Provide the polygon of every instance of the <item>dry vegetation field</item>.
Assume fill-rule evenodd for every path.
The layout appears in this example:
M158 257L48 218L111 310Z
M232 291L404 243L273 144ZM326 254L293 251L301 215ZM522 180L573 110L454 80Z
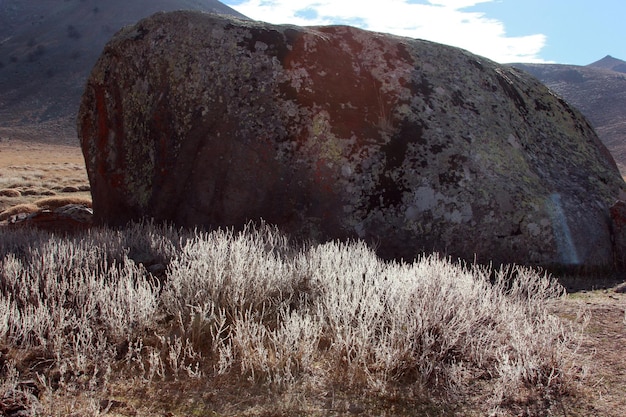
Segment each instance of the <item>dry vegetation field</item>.
M500 271L461 265L432 255L409 265L381 262L362 244L295 245L271 227L249 228L242 233L223 231L203 233L145 224L118 231L95 229L68 237L44 232L0 227L0 416L22 411L28 415L75 416L405 416L622 416L626 405L626 312L626 295L611 288L619 279L564 279L564 286L577 289L569 294L549 275L520 267ZM87 199L89 195L80 148L74 146L8 141L0 143L0 196L0 213L21 205L35 209L51 199Z
M8 215L20 212L30 212L41 208L55 198L73 199L82 201L90 199L89 186L84 165L84 161L80 148L74 145L42 143L5 139L0 139L0 221L5 220Z

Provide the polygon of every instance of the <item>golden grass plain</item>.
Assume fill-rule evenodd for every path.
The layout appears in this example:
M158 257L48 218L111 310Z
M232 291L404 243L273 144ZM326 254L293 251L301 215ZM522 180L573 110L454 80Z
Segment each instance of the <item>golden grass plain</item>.
M90 201L89 183L87 178L83 156L79 146L51 143L42 143L5 139L0 141L0 220L4 220L9 210L14 214L20 212L29 212L53 203L53 200L72 202L81 202Z

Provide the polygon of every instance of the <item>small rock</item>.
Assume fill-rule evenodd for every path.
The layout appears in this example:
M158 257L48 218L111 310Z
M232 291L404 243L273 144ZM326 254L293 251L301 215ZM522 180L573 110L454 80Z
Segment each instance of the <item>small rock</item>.
M614 288L614 292L619 293L626 293L626 282L623 283Z
M7 223L11 226L22 227L33 227L45 230L60 232L71 232L85 229L91 227L92 223L93 212L91 208L77 204L71 204L59 207L53 210L43 210L32 213L23 213L12 216Z
M60 216L80 222L85 223L91 223L93 215L93 211L92 208L79 204L67 204L69 205L62 206L52 211Z

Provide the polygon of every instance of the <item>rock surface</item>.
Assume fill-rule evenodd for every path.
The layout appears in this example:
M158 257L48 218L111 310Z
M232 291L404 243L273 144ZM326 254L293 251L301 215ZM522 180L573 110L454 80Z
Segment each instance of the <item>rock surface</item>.
M59 207L50 210L46 209L37 211L32 213L24 213L12 216L7 221L7 226L22 227L31 227L55 232L68 233L89 229L92 225L92 221L93 213L92 209L80 204L70 204Z
M609 208L613 226L613 239L616 267L622 269L626 269L626 201L618 200Z
M382 257L411 259L423 251L436 251L470 260L535 264L576 264L607 265L613 262L609 208L624 185L613 160L585 119L531 76L452 47L338 26L310 28L272 25L189 12L157 14L119 32L106 47L88 82L79 112L78 129L90 179L95 221L116 226L145 216L186 226L236 226L261 218L298 237L317 240L360 238L372 243Z

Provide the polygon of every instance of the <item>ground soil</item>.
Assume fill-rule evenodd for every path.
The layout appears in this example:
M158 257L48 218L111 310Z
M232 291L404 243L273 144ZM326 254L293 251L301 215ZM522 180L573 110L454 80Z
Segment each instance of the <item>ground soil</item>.
M620 285L612 288L591 291L585 290L569 294L558 307L556 314L567 320L575 320L582 310L590 313L590 320L585 332L580 350L586 359L587 374L581 382L578 393L563 402L563 416L623 417L626 412L626 339L626 294L620 292Z

